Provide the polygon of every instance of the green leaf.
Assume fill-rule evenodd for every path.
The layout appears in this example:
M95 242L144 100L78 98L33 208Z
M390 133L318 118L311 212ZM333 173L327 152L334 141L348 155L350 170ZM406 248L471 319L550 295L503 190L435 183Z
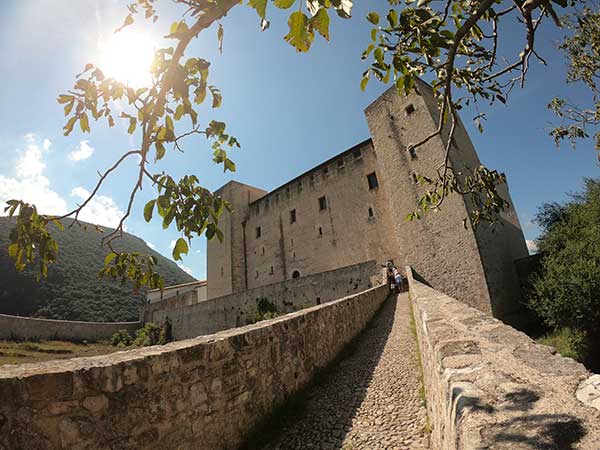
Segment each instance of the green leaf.
M117 253L113 252L109 252L104 261L104 265L106 266L110 264L110 263L114 258L118 256Z
M367 16L367 20L374 25L378 25L380 20L380 17L378 13L374 12L370 12Z
M227 159L224 160L224 170L228 170L232 172L234 172L236 171L236 167L235 163L231 160L227 158Z
M166 150L164 146L161 141L157 141L155 142L156 154L155 158L157 162L158 161L162 159L166 153Z
M131 116L129 120L130 122L128 129L128 133L130 134L133 134L136 128L137 123L137 119Z
M70 118L63 128L65 131L64 130L64 135L67 136L72 132L74 125L77 119L77 116L74 116Z
M309 29L307 16L303 12L297 11L290 15L288 21L289 33L283 38L300 52L304 52L309 50L314 37L313 31Z
M274 4L279 8L283 9L287 9L291 7L295 2L297 0L274 0Z
M256 10L258 14L262 19L266 19L266 12L267 0L249 0L248 5Z
M360 86L362 91L366 91L365 90L369 81L370 76L370 72L366 72L361 81L361 82Z
M324 8L320 8L315 16L312 17L309 22L311 27L318 32L321 36L327 40L329 40L329 27L330 19L327 10Z
M181 238L179 238L176 242L172 254L174 259L177 260L181 260L181 254L188 254L189 248L187 243L185 239Z
M152 200L148 202L147 202L144 208L144 219L149 223L152 218L153 212L156 201L157 200Z
M174 131L174 125L173 120L170 115L166 115L165 120L165 124L168 130Z
M58 100L57 100L59 104L65 104L73 101L74 99L75 98L71 95L59 95Z
M88 133L92 130L90 130L88 117L86 113L82 113L82 114L80 117L80 127L83 133L84 132L88 132Z

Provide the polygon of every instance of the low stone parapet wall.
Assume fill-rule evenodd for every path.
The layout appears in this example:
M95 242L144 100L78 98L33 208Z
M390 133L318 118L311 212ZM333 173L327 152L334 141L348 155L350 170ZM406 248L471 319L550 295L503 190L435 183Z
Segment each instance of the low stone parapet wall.
M407 268L411 298L423 369L427 408L432 429L431 448L438 450L475 449L513 450L526 449L600 449L600 375L593 376L580 364L571 359L557 355L551 347L538 345L526 335L501 322L414 279L411 270Z
M17 340L39 340L94 341L107 340L116 332L123 329L127 330L131 335L141 326L141 322L95 322L69 321L45 319L23 317L0 314L0 339Z
M77 449L156 449L201 450L238 448L248 433L269 416L275 407L308 384L317 369L325 367L362 330L387 297L388 291L385 285L325 304L252 325L161 346L149 347L102 356L33 364L0 367L0 449L18 450Z

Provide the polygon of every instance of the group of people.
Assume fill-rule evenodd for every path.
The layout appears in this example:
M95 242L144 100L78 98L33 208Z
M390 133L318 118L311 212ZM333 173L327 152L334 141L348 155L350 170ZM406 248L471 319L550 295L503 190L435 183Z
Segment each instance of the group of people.
M391 292L399 293L400 289L404 282L404 279L398 270L391 261L386 262L387 274L387 282Z

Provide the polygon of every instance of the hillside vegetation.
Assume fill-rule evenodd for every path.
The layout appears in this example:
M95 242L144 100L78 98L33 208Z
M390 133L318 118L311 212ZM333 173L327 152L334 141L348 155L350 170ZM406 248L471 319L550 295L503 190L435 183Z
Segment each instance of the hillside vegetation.
M6 217L0 217L0 313L27 316L68 320L99 321L134 321L138 319L141 304L144 297L143 292L134 293L130 284L121 284L117 282L98 278L98 273L109 250L100 247L102 234L96 232L94 226L87 224L86 228L75 226L63 233L51 226L59 246L59 255L58 262L50 266L48 278L39 282L36 279L36 267L31 267L22 272L17 272L7 253L9 234L14 222ZM156 269L164 278L166 286L195 280L182 270L173 262L149 248L143 240L125 232L122 238L114 242L114 248L118 251L150 253L158 258Z

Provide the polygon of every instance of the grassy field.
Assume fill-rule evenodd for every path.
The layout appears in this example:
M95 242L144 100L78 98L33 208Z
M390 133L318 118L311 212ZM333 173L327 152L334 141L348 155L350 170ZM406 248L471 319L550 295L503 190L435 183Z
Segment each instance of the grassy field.
M0 365L17 364L36 362L87 356L92 356L111 353L121 350L123 350L107 343L91 343L87 344L59 341L20 342L0 340Z

